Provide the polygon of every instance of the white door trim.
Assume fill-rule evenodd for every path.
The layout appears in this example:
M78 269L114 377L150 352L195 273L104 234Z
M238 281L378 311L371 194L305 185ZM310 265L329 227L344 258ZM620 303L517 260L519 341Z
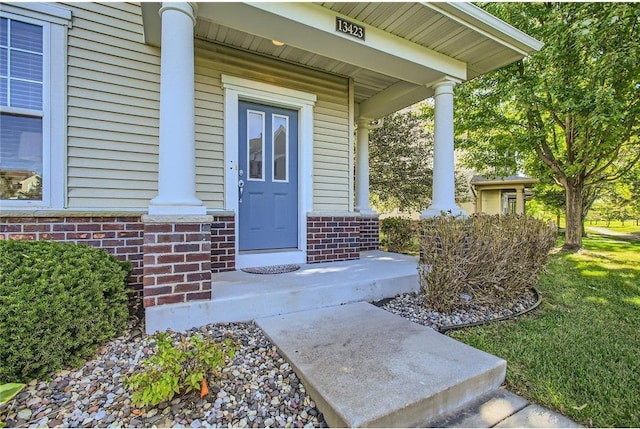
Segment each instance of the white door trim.
M273 265L285 263L306 263L306 213L312 210L313 156L313 108L317 99L316 95L279 86L223 74L221 80L224 93L225 179L225 209L235 213L236 245L239 241L238 173L238 100L262 103L298 111L298 146L298 251L286 252L240 254L237 244L235 249L236 269L260 265Z

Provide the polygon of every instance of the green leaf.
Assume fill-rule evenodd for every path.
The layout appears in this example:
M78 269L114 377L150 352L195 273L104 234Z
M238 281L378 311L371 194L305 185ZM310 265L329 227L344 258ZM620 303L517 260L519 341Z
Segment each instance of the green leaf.
M8 383L0 385L0 405L7 403L9 401L23 389L27 385L20 383Z

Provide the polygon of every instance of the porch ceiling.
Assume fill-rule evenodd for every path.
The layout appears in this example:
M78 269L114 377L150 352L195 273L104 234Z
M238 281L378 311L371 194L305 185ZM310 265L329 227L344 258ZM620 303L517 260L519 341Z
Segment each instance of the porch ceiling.
M461 3L243 3L211 2L198 4L198 18L195 30L195 37L353 79L356 106L360 116L375 118L394 112L433 95L431 83L446 76L466 80L506 65L540 49L541 43L471 4ZM146 43L159 45L160 35L159 3L142 3ZM366 42L335 32L335 17L341 17L366 27ZM285 42L285 46L274 46L273 39Z

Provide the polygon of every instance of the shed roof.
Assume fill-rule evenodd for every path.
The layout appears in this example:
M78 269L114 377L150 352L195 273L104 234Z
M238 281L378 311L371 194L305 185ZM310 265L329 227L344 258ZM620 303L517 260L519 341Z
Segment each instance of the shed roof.
M537 183L538 179L529 176L523 175L513 175L504 177L490 178L486 178L480 175L474 175L469 183L472 185L478 185L482 186L489 185L529 185Z

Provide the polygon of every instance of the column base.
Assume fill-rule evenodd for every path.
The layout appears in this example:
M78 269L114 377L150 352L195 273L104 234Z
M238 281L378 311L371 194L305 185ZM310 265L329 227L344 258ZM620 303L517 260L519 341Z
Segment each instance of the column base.
M360 215L367 216L378 216L378 212L375 210L369 207L361 209L357 207L355 209L356 213L357 211Z
M143 262L143 284L144 308L158 305L180 303L196 300L211 300L211 232L212 216L152 216L144 215L142 219L144 227Z
M201 215L207 215L207 207L204 205L154 205L152 200L152 204L148 205L148 211L149 215L173 216L178 215L192 215L196 216Z
M440 216L444 214L448 216L454 216L467 217L467 213L456 205L446 207L442 206L433 206L433 205L421 212L421 218L431 218Z

